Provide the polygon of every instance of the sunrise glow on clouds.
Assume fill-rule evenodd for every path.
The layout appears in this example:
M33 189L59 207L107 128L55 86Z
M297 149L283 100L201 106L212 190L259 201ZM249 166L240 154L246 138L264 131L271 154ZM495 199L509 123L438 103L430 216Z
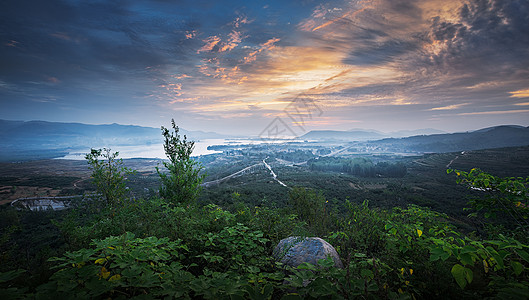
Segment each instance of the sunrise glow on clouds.
M295 125L296 120L288 116L288 105L299 98L314 104L323 112L307 120L307 129L347 129L359 127L389 130L433 127L444 130L465 130L500 124L528 124L529 114L523 107L529 100L529 1L358 0L354 1L252 1L199 2L131 1L125 5L104 2L80 3L72 1L52 1L45 5L35 1L30 9L15 1L8 1L8 10L0 13L4 30L0 35L2 64L0 76L1 119L42 119L96 123L116 122L153 126L164 125L172 116L185 128L233 133L256 134L277 117Z

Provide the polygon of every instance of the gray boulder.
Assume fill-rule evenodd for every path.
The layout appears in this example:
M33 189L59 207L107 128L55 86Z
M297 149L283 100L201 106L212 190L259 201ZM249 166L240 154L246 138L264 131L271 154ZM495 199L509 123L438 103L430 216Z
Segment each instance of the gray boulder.
M295 237L289 237L280 241L273 251L273 255L276 260L284 264L295 268L304 262L310 263L316 266L318 260L327 258L329 256L333 257L335 267L343 268L343 265L338 254L332 245L331 245L321 238L313 237L309 238Z

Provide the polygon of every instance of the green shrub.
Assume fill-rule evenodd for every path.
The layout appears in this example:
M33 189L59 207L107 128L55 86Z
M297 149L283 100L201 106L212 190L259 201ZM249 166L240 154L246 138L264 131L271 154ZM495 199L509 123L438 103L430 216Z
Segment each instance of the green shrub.
M322 193L309 189L298 187L294 187L289 193L289 203L292 209L292 212L297 215L298 219L306 223L309 231L317 236L327 234L329 229L330 221L328 203Z

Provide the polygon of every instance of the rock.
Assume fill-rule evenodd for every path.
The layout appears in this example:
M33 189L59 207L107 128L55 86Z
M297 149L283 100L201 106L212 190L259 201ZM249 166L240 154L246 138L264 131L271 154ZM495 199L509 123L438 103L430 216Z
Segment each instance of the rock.
M313 237L309 238L295 237L289 237L280 241L273 251L274 258L284 264L295 268L304 262L310 263L316 266L318 260L327 258L330 255L333 259L336 267L343 268L343 265L338 254L332 245L331 245L321 238Z

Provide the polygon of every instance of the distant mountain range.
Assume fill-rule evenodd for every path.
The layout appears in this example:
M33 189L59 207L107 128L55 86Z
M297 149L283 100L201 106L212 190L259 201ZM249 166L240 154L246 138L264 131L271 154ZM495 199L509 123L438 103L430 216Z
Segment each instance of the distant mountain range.
M38 121L14 121L0 120L0 161L11 161L62 157L73 150L86 149L93 147L102 147L155 145L163 143L163 137L159 128L115 124L103 125L92 125L77 123L65 123ZM524 146L529 145L529 127L513 125L505 125L486 128L470 132L452 133L443 133L434 129L423 129L411 131L401 131L390 133L385 133L373 130L354 129L347 131L339 131L325 130L311 131L299 138L303 139L334 142L352 142L378 151L397 152L451 152L494 148ZM191 140L216 139L231 138L213 132L191 131L180 129L180 134L184 134Z
M387 133L374 130L356 129L357 128L346 131L324 130L317 130L311 131L300 137L300 139L310 140L333 141L360 141L377 140L385 138L396 138L420 135L442 134L446 132L430 128L414 130L405 130Z
M299 137L300 139L307 140L332 141L363 141L381 139L388 136L372 131L357 130L353 131L344 131L322 130L313 130Z
M529 127L525 127L516 125L502 125L469 132L451 133L442 133L430 134L437 131L433 129L424 129L413 131L402 131L387 134L373 130L329 131L311 131L300 137L301 139L334 142L354 142L364 146L381 151L396 152L423 152L421 153L434 152L438 153L445 152L453 152L469 150L476 150L494 148L524 146L529 145ZM400 135L411 135L413 136L397 137ZM388 137L388 135L393 135L393 137Z
M111 124L107 125L91 125L79 123L66 123L39 121L18 121L0 120L0 160L10 160L15 157L21 159L35 155L39 158L59 157L73 149L80 149L93 147L139 145L162 144L163 138L160 128L145 127L130 125ZM180 129L180 134L185 135L191 140L197 141L203 139L224 138L227 137L213 132L191 131Z
M441 134L414 136L403 138L388 138L380 140L367 142L369 146L383 150L394 152L434 152L438 153L445 152L450 152L496 148L524 146L529 145L529 127L513 125L504 125L481 129L476 131L446 134Z

